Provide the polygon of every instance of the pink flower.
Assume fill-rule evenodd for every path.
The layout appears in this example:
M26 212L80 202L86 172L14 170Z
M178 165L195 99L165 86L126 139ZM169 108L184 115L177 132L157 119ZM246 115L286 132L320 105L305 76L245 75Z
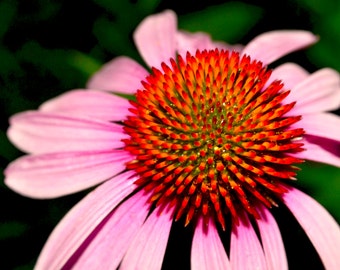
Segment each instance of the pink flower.
M138 50L149 67L153 67L151 73L133 60L126 57L119 57L106 64L88 83L89 90L73 90L44 103L38 110L20 113L11 118L8 136L17 147L28 154L11 163L5 171L7 185L18 193L34 198L55 198L99 185L69 212L51 234L36 264L36 269L59 269L63 268L86 269L161 269L171 227L175 219L194 226L191 254L191 269L287 269L287 260L279 228L270 210L273 206L286 205L301 225L317 251L326 269L340 269L340 231L337 223L324 208L313 199L292 186L296 171L294 165L305 159L331 164L340 167L340 117L327 112L338 108L340 104L339 74L328 68L310 74L298 65L291 63L282 64L271 71L265 67L284 55L312 44L318 39L307 31L275 31L262 34L243 47L213 42L206 33L187 33L177 29L176 15L170 10L146 18L135 31L134 38ZM224 230L223 234L231 234L229 255L223 245L218 232L218 226ZM135 101L129 101L109 92L135 94ZM226 221L231 220L231 228Z

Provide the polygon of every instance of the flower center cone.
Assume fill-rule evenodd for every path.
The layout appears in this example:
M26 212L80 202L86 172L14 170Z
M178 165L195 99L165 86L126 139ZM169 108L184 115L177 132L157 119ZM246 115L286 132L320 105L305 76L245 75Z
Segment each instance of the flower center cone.
M301 116L286 116L287 112L291 111L295 103L284 104L284 100L290 92L279 80L265 86L272 72L260 62L252 59L248 56L242 56L237 52L216 49L208 51L197 51L195 55L188 53L185 58L179 55L176 60L171 58L169 66L162 62L162 70L153 68L151 73L142 84L143 88L137 91L135 101L131 101L131 114L124 122L124 128L130 139L125 140L125 149L136 158L127 164L127 169L134 171L140 176L136 183L150 193L150 202L156 206L169 206L175 208L175 220L185 217L185 226L194 218L201 215L205 218L215 218L225 228L226 216L230 214L237 223L239 211L245 210L256 218L260 218L255 207L259 202L269 208L276 205L276 200L285 190L280 183L295 179L297 167L293 165L303 161L289 154L302 150L302 143L297 142L304 132L303 128L292 128L291 125L299 121Z

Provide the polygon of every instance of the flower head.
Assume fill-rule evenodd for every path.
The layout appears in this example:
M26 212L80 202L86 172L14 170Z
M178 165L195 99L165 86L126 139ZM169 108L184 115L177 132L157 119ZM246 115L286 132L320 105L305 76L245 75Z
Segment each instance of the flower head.
M135 31L134 38L140 53L151 69L151 73L128 57L116 58L107 64L89 80L88 90L73 90L45 103L36 111L21 113L12 117L8 136L14 144L29 154L11 163L6 171L6 184L14 190L27 196L39 198L53 198L101 184L69 212L52 233L37 262L36 269L56 269L72 267L86 269L160 269L162 264L172 223L183 220L183 225L193 224L194 232L191 253L191 269L288 269L285 251L278 226L270 211L273 206L285 204L303 227L327 269L337 269L340 265L337 253L340 248L340 231L338 225L322 206L291 185L296 176L297 164L307 159L340 166L339 150L340 138L340 118L327 112L340 106L339 74L331 69L323 69L311 74L294 63L287 63L271 70L267 66L285 54L312 44L318 39L307 31L276 31L262 34L243 47L214 42L204 33L188 33L177 30L176 15L170 10L146 18ZM231 236L228 255L219 235L218 227ZM128 101L107 91L134 94L134 100Z

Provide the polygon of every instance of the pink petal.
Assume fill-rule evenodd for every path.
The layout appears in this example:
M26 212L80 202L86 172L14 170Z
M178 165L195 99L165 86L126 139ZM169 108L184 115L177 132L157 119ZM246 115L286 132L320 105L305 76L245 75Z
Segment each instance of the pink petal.
M177 18L176 14L170 10L163 11L164 12L146 17L139 25L136 29L133 36L136 45L141 55L147 64L151 67L155 67L159 69L162 61L167 63L170 58L175 58L176 46Z
M294 215L304 230L317 251L326 269L340 269L340 259L339 255L340 247L340 229L338 224L328 212L315 200L297 189L289 187L289 192L283 194L283 198L284 202Z
M256 37L244 47L243 54L250 55L252 59L262 61L266 65L271 63L283 56L294 51L301 49L314 43L319 39L316 36L309 32L301 30L282 30L278 31L272 31L264 33Z
M186 57L185 56L188 51L192 54L195 54L196 50L209 50L217 48L221 49L225 49L229 48L227 44L220 42L221 43L216 43L212 41L210 36L208 34L201 32L192 33L184 31L178 31L176 35L176 45L177 51L182 57Z
M226 253L222 243L219 236L215 223L210 219L208 224L204 224L203 219L204 218L200 218L197 225L195 229L192 246L191 253L191 269L194 270L212 270L210 269L219 270L217 269L226 270L231 269L229 261Z
M288 269L288 264L287 260L284 246L279 227L278 226L275 220L271 214L266 208L262 206L257 207L258 212L260 215L260 219L256 219L259 230L261 237L263 247L268 269L272 269L281 270Z
M137 187L133 183L136 181L137 177L133 177L133 172L127 172L116 177L104 183L88 195L80 202L76 206L72 208L56 227L48 239L39 257L35 268L36 270L53 269L61 269L79 247L90 234L115 207L129 194Z
M83 116L104 121L122 121L129 113L128 109L131 107L128 100L112 94L100 91L80 90L73 90L65 93L44 103L40 106L39 110L45 112L52 112L81 117Z
M122 56L114 59L107 63L97 72L92 76L87 84L87 88L102 90L125 93L126 94L134 94L141 86L141 81L145 79L148 74L144 67L143 67L135 61L127 57Z
M334 140L340 142L340 117L334 114L328 113L320 113L316 114L309 114L303 115L302 119L292 127L296 126L303 127L307 134L317 136Z
M29 197L45 199L57 197L73 193L90 187L111 178L125 169L125 165L131 158L127 153L121 150L113 150L105 152L100 151L86 152L66 152L27 156L22 157L11 163L5 171L5 184L18 193Z
M192 54L195 54L196 50L211 49L212 45L211 37L207 34L202 32L193 33L182 31L178 31L176 34L176 45L177 51L181 56L185 57L185 56L188 51Z
M172 211L163 211L160 215L156 208L147 219L137 236L132 243L129 248L123 260L121 265L120 270L132 270L141 269L156 270L160 270L162 265L163 259L165 252L170 231L173 216Z
M77 269L116 269L121 261L132 241L142 226L146 218L149 211L149 203L147 203L148 196L144 196L143 192L138 192L117 208L112 214L109 219L100 230L98 233L78 259L73 267Z
M269 79L265 85L265 87L268 87L270 83L271 83L276 80L281 80L284 84L284 89L288 89L292 90L297 84L306 79L309 75L309 73L304 69L298 65L294 63L286 63L279 66L273 70L271 75ZM295 97L295 92L293 92L285 99L285 103L289 103L300 99Z
M254 270L254 269L263 270L267 269L264 253L259 240L246 214L243 214L240 218L240 224L238 225L233 224L232 228L230 248L230 257L231 269Z
M96 120L92 120L84 118L78 118L43 112L30 111L17 114L11 117L10 122L10 127L7 134L9 138L17 147L25 152L34 153L59 152L76 151L99 151L113 149L122 147L125 144L121 141L125 136L121 126L113 123Z
M305 159L318 162L326 163L335 166L340 167L340 148L339 144L333 141L311 136L306 135L304 139L300 142L304 143L304 147L306 150L292 155L302 159Z
M307 79L303 81L292 89L291 98L298 102L297 104L291 112L295 114L299 114L303 115L307 113L312 113L319 112L336 109L340 107L340 78L339 73L333 70L328 68L324 68L310 75Z

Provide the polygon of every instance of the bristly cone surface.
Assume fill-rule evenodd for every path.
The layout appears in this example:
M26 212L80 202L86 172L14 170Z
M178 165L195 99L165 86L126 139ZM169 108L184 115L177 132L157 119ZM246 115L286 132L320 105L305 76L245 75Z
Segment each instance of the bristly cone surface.
M244 209L256 218L259 218L254 206L260 202L269 208L276 204L275 198L286 191L278 184L295 178L297 168L293 165L302 161L288 154L302 149L302 143L297 142L304 132L303 128L291 129L290 125L300 120L301 116L284 116L296 103L285 104L284 99L289 93L280 81L275 81L264 89L264 85L272 73L260 62L252 59L248 56L241 57L239 53L216 49L208 51L197 51L195 55L187 54L184 60L179 54L177 61L171 58L171 66L162 63L162 70L154 69L142 84L144 88L136 92L136 102L132 102L131 115L124 123L125 132L130 135L130 139L125 140L125 149L135 156L134 160L127 164L127 168L136 172L140 178L136 183L151 193L150 201L156 205L164 204L175 207L175 217L177 221L184 214L186 226L197 214L207 218L216 218L224 230L226 214L231 213L233 219L238 222L238 211Z

